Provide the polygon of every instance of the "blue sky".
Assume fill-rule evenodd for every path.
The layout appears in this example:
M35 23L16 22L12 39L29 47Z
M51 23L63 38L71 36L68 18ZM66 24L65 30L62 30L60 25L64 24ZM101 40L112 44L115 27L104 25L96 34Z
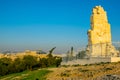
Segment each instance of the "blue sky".
M55 46L57 47L55 51L59 53L67 52L70 48L72 46L77 50L87 45L87 31L90 27L90 17L93 6L100 5L107 11L108 19L109 23L111 24L112 34L112 41L120 41L120 35L119 37L120 31L120 9L119 11L120 5L120 0L70 0L0 0L0 51L9 50L15 51L19 51L29 49L34 50L41 49L47 51L53 47Z

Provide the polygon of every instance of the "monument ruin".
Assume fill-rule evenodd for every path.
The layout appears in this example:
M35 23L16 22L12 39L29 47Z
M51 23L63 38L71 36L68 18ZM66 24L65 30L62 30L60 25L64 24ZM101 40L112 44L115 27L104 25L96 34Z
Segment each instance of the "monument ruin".
M86 56L85 57L81 59L82 58L78 58L77 53L74 57L73 55L74 59L73 57L72 60L67 59L70 57L68 55L64 55L63 58L61 65L71 65L80 64L82 65L87 64L91 64L103 62L116 62L120 61L120 55L119 50L118 52L112 44L111 35L111 30L110 25L107 18L107 14L105 10L104 11L103 7L99 6L95 6L92 11L92 14L90 20L91 21L90 24L91 28L89 29L87 33L88 37L88 44L85 52Z
M87 53L89 57L107 57L118 56L118 52L112 44L111 37L111 32L110 23L108 22L107 15L106 11L102 8L104 7L99 6L95 6L92 11L92 14L90 20L91 21L90 24L91 28L92 29L88 30L88 40Z

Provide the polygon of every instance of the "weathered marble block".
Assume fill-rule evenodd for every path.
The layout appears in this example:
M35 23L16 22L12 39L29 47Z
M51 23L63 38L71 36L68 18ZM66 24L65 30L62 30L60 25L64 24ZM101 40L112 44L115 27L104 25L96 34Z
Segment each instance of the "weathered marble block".
M111 39L111 34L110 25L108 21L106 11L104 11L103 7L99 6L97 6L93 8L91 18L90 17L91 25L90 23L91 27L91 28L92 29L88 30L87 35L88 33L88 41L87 52L89 56L96 57L102 57L100 56L104 57L113 56L118 56L118 52L112 44Z

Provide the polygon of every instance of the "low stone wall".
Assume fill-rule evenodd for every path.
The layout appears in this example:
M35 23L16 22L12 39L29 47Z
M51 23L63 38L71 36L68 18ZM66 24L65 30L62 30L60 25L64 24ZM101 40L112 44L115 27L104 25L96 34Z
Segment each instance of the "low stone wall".
M79 59L65 62L64 61L60 64L63 65L72 65L81 64L79 65L91 64L103 62L119 62L120 61L120 57L92 57L89 59Z
M93 57L89 59L79 59L66 62L62 62L61 65L73 65L80 64L81 65L90 64L104 62L111 62L111 58L109 56L108 58L102 57L103 58L99 57Z
M120 57L111 57L111 62L119 62L120 61Z

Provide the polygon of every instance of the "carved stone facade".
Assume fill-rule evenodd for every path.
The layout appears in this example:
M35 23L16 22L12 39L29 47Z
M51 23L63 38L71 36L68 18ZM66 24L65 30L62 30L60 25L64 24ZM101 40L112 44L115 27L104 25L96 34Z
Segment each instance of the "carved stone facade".
M91 24L91 28L92 29L88 30L88 41L87 52L89 56L94 57L105 57L118 56L118 52L112 44L111 39L111 35L110 24L108 22L106 11L104 11L103 7L99 6L97 6L93 8L91 18L90 20L91 22L90 26Z

